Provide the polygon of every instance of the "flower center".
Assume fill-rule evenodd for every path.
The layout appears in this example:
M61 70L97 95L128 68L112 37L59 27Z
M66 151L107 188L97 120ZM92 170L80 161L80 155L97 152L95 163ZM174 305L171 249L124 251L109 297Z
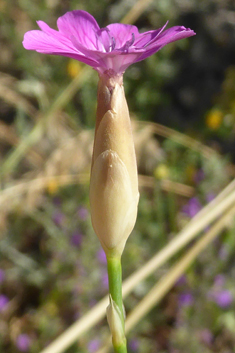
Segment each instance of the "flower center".
M115 39L110 34L110 33L109 29L105 27L106 28L101 28L100 30L96 32L97 46L98 50L101 50L105 52L110 52L114 50L116 43Z
M135 40L135 36L133 32L132 34L132 38L126 42L122 48L121 49L122 51L127 52L129 51L127 50L131 47L129 46L132 46Z

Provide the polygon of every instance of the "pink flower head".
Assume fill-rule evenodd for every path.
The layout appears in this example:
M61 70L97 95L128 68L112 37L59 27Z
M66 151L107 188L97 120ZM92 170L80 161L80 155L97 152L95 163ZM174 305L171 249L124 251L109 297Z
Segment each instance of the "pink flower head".
M108 70L117 74L123 74L126 69L133 63L143 60L155 53L168 43L195 35L194 31L181 26L177 26L164 30L166 25L159 29L140 33L136 26L116 23L111 24L104 28L100 28L95 19L87 12L80 10L76 10L67 13L58 19L57 23L58 31L51 29L44 21L38 21L37 23L41 30L33 30L24 34L23 46L29 50L35 50L39 53L66 56L78 60L91 66L101 74Z

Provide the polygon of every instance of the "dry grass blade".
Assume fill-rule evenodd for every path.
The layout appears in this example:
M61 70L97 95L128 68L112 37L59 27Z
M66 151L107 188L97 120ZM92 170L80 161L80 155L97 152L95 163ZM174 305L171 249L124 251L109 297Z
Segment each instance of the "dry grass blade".
M131 24L135 22L139 17L146 9L152 1L153 0L140 0L135 3L135 4L131 9L125 16L122 20L121 22L124 23Z
M167 179L161 181L161 187L164 191L174 193L185 197L189 197L189 198L193 196L195 192L195 189L191 186L177 182Z
M13 127L8 125L1 121L0 122L0 139L9 144L14 146L15 144L16 146L19 140L15 133L14 129Z
M83 84L87 80L92 70L88 67L84 67L79 74L66 88L55 100L50 109L42 116L40 118L37 123L29 134L25 139L21 141L14 151L9 155L2 165L1 171L0 175L3 176L11 172L15 168L29 148L36 144L39 141L43 134L47 125L48 121L54 114L65 106L72 98L77 91Z
M211 203L203 209L198 213L196 221L193 219L188 223L184 229L180 232L160 251L148 262L139 270L129 277L127 281L124 282L123 287L123 294L124 296L130 293L130 292L135 286L139 282L146 278L151 274L164 263L168 260L191 241L196 237L196 235L204 229L218 217L224 213L228 208L235 204L235 198L234 181L228 185L213 201L213 209L210 205ZM231 186L233 186L233 193L231 190ZM227 195L227 190L231 192ZM223 194L227 196L222 198Z
M139 122L140 127L141 125L145 126L147 123L152 129L153 133L154 133L163 137L168 138L186 147L201 153L205 156L203 157L209 158L216 153L213 149L205 145L199 141L177 131L157 123L153 123Z
M19 143L19 139L16 134L13 127L11 126L6 125L5 123L0 121L0 140L11 145L11 146L15 146ZM42 158L39 153L36 152L32 150L31 149L26 157L30 163L34 166L39 166L42 162Z
M125 298L133 289L138 283L145 279L164 263L168 260L193 239L198 233L204 229L220 215L233 205L235 202L235 190L227 195L228 190L230 193L232 186L234 189L234 182L231 182L213 202L214 208L210 209L206 212L201 211L202 216L196 222L192 220L173 240L140 269L123 282L123 297ZM81 319L76 322L45 349L40 353L61 353L83 335L87 330L91 328L105 316L106 305L105 304L108 299L107 295L102 301L95 306ZM226 197L222 198L223 194ZM90 317L92 319L89 323Z
M13 77L9 75L2 73L0 73L0 98L7 102L10 105L16 108L16 109L20 109L22 110L28 115L34 119L35 119L36 115L37 115L37 111L34 107L23 95L16 91L15 85L16 79Z
M211 229L204 234L196 244L191 247L187 252L167 274L163 276L160 280L152 289L141 302L136 307L133 311L128 317L126 321L126 329L128 333L141 318L145 315L158 303L190 265L201 252L220 234L223 229L227 227L229 222L234 217L235 209L234 205L230 210L225 213L211 228Z
M191 197L193 196L195 191L193 187L188 185L172 181L168 179L164 180L163 179L160 183L161 189L167 192L172 192L179 195L186 197ZM153 188L156 182L155 178L150 176L143 175L139 175L139 186L142 187Z
M85 315L79 320L72 325L53 342L47 347L39 353L59 353L63 352L83 334L93 327L97 323L105 316L106 308L108 306L109 300L108 296L106 296L97 304Z
M220 194L205 207L192 219L191 223L193 222L197 222L201 217L213 209L217 204L221 202L229 195L235 190L235 179L228 184L226 188L221 191Z
M30 189L32 192L46 188L50 182L55 182L56 184L61 186L70 184L80 183L84 183L88 182L89 178L89 174L79 174L74 175L70 174L72 175L46 176L45 176L41 178L36 178L32 180L23 182L20 183L7 188L3 190L0 194L0 208L3 207L5 202L9 202L9 198L20 196L24 193Z
M233 208L228 211L214 224L210 230L206 232L196 244L192 246L190 250L167 272L167 274L162 277L151 290L140 302L133 310L128 316L126 320L126 333L128 333L153 307L157 305L164 296L172 287L175 283L186 270L203 250L216 238L227 225L231 219L234 215L235 211L235 207L231 207ZM108 343L102 348L97 351L97 353L107 353L111 345L111 340L109 339L110 343Z
M67 185L89 183L89 173L79 173L77 174L68 174L43 176L39 176L33 179L19 182L13 185L9 186L2 190L0 190L0 210L6 207L6 203L7 204L11 203L11 199L21 198L25 193L39 191L43 192L44 190L48 188L48 185L55 184L58 188ZM183 196L190 197L193 195L194 190L192 187L182 184L166 181L166 183L162 183L162 188L164 191L173 192ZM140 187L154 187L154 179L149 180L150 177L140 175Z

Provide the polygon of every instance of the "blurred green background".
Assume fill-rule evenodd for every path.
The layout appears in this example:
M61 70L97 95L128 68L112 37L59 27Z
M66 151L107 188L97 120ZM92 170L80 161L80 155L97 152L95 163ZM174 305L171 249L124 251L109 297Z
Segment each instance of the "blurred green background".
M1 180L0 201L0 352L9 353L21 352L38 353L76 320L89 311L108 291L105 258L91 225L88 198L90 165L95 121L97 78L96 72L80 63L68 58L44 55L25 50L21 44L25 31L37 29L36 20L43 20L55 29L57 18L69 10L82 9L91 13L102 27L113 22L119 22L128 14L140 31L159 28L169 19L169 26L180 25L193 29L198 35L169 45L151 57L128 68L124 76L124 85L132 119L137 155L141 194L137 224L127 244L123 257L123 274L124 278L140 267L168 242L198 211L218 194L234 176L235 120L235 5L233 0L165 0L141 1L142 9L136 14L134 0L111 1L105 0L68 1L48 0L0 0L0 176ZM163 301L142 320L128 336L129 353L207 353L211 352L232 353L235 345L234 224L230 225L217 240L212 243L175 285ZM97 352L108 329L105 319L65 352L70 353ZM140 284L125 301L127 315L178 257L176 256L146 281Z

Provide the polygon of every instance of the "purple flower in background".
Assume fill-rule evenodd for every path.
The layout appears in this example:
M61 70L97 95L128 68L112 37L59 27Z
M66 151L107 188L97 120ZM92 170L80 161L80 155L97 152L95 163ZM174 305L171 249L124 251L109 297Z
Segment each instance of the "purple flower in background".
M53 198L53 204L56 206L60 207L62 203L62 201L60 197L56 196L54 197Z
M0 285L5 279L5 271L2 269L0 269Z
M131 339L129 342L129 347L133 352L137 352L139 348L139 341L135 338L136 339Z
M97 253L97 257L98 261L102 264L106 264L107 262L106 255L103 249L101 248L100 248Z
M213 340L213 336L210 330L208 329L203 329L200 333L200 337L203 343L207 344L207 345L211 344Z
M52 218L54 223L58 226L60 227L64 224L65 220L65 216L62 212L56 211L53 216Z
M89 213L87 209L84 207L80 207L78 210L78 215L81 220L85 221L87 218Z
M223 288L225 284L226 280L225 276L221 274L218 274L215 278L213 288L209 291L208 296L209 299L213 301L220 307L224 309L228 307L232 304L233 300L233 296L231 292L228 290Z
M223 261L224 261L228 258L229 254L229 251L227 246L226 245L222 245L221 249L219 251L219 258Z
M97 351L99 349L100 345L100 341L97 339L93 339L95 340L91 340L88 344L88 352L92 353Z
M16 341L16 345L19 351L23 352L27 352L28 351L30 347L31 341L28 335L26 334L21 334L17 337Z
M217 287L223 287L225 283L225 276L221 274L219 274L215 277L214 282L214 286Z
M193 196L183 208L182 210L188 217L192 218L200 211L202 207L200 202L199 202L198 198L194 197Z
M214 297L214 301L218 304L217 305L223 309L227 308L228 307L232 304L233 300L233 297L230 291L228 290L222 290L218 292L215 292L213 296Z
M204 169L199 169L195 174L194 179L194 181L196 184L200 184L201 181L204 180L205 176L205 174L203 170Z
M102 275L101 279L103 288L106 289L110 288L109 287L108 273L107 272L103 272Z
M46 54L66 56L87 64L95 69L101 74L108 70L110 70L116 74L123 74L126 69L132 64L145 59L158 51L167 44L175 41L195 35L194 31L181 26L176 26L165 30L166 25L159 29L141 33L138 32L137 26L117 23L111 24L104 28L100 28L93 16L86 12L81 10L76 10L67 13L57 19L57 23L58 31L51 29L44 21L36 21L41 30L33 30L26 33L23 42L24 49L34 50L40 53Z
M82 233L77 232L73 233L73 234L71 238L71 244L78 247L81 245L82 241L82 237L83 237Z
M176 285L180 285L179 286L187 284L187 277L184 275L183 275L179 277L176 283Z
M206 195L206 199L208 203L212 201L213 201L216 196L213 192L211 192Z
M4 311L6 309L9 302L9 301L8 297L2 294L1 296L0 294L0 312Z
M184 292L179 295L178 302L180 307L184 306L188 306L192 305L193 301L193 297L191 293L189 292Z

